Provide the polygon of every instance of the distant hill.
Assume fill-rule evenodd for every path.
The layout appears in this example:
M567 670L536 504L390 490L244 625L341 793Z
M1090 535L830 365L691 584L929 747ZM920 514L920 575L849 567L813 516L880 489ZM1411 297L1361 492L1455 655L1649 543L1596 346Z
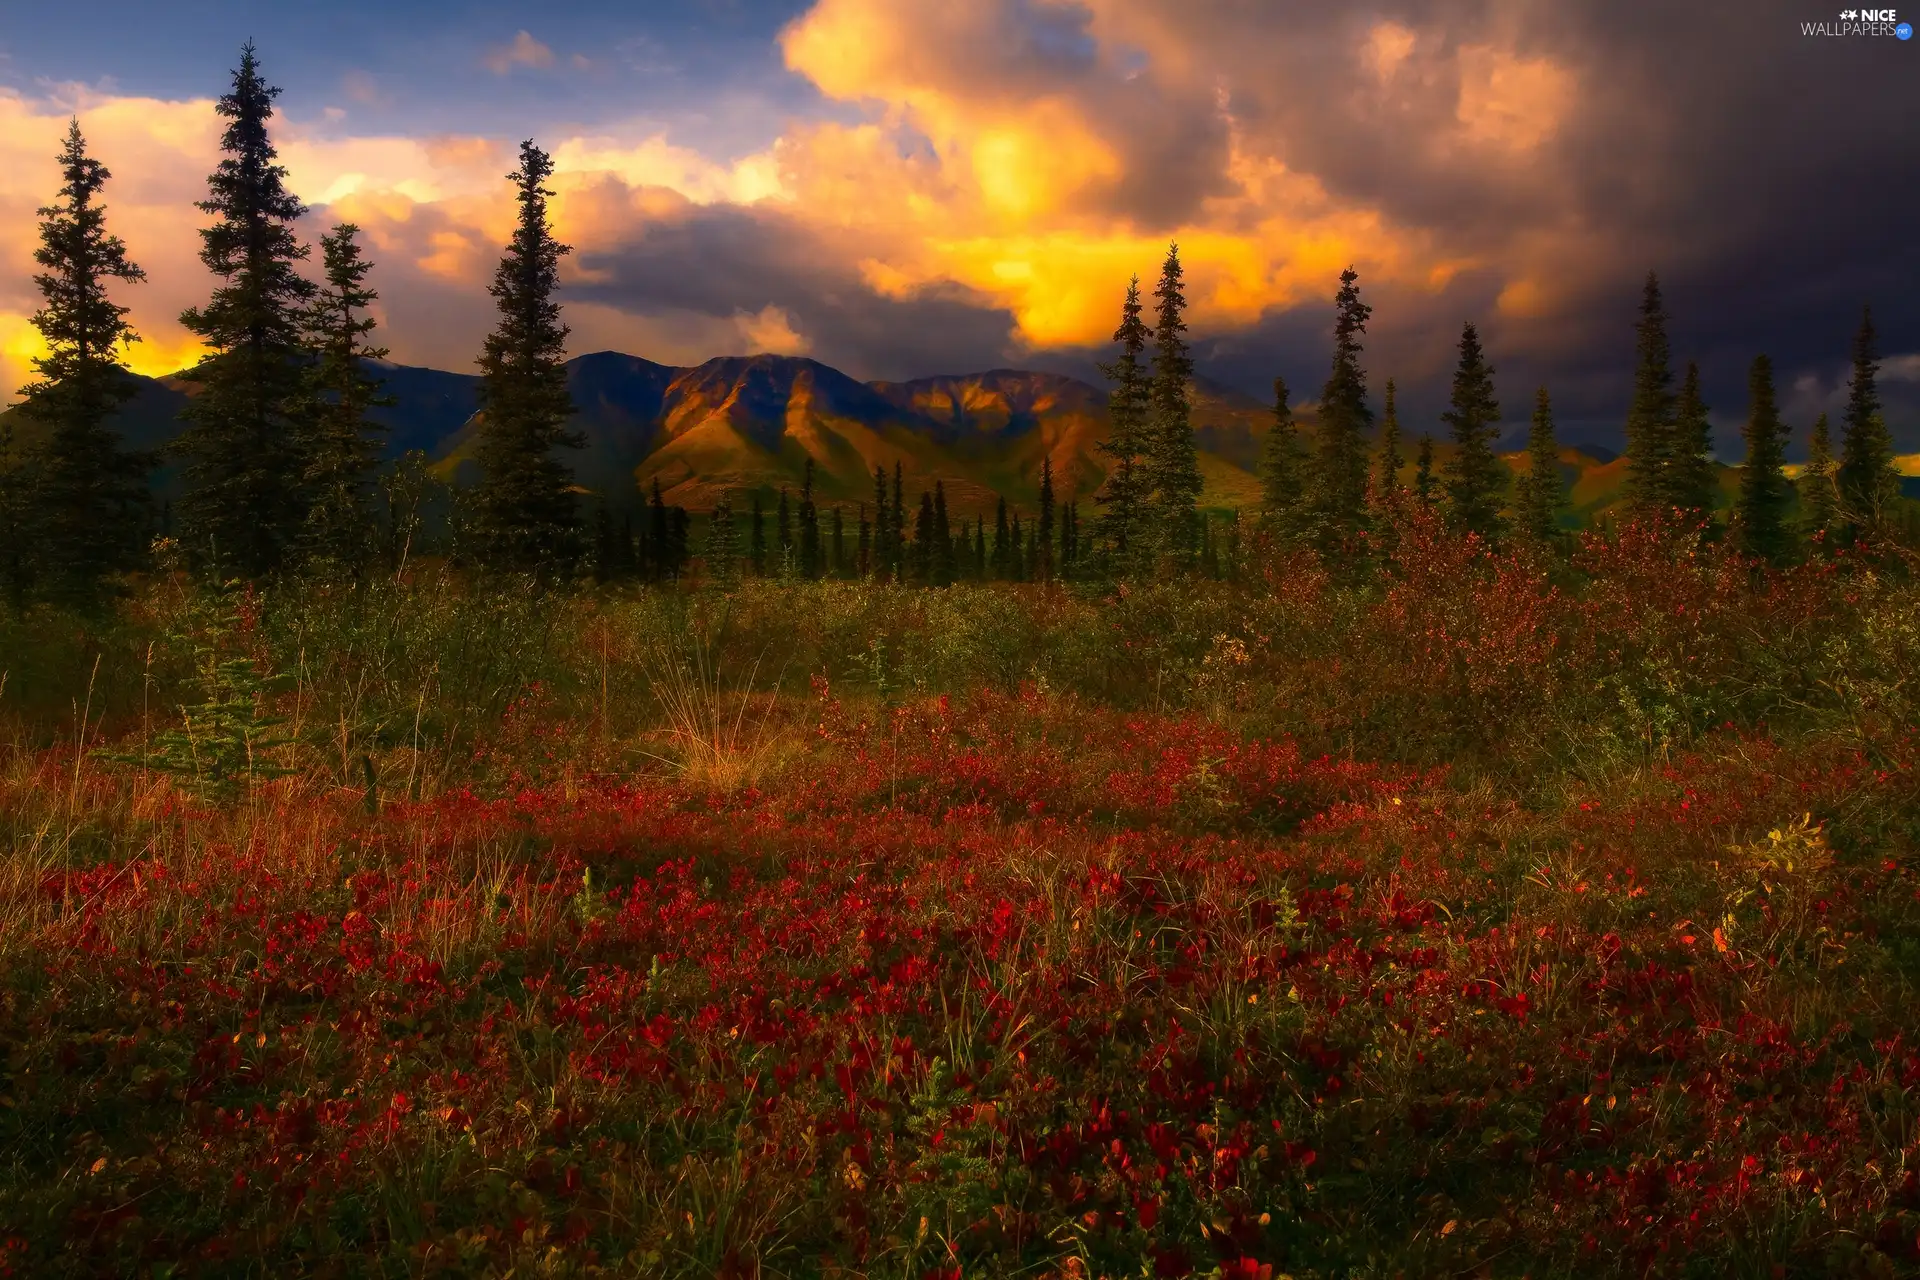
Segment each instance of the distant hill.
M568 382L585 448L567 456L580 487L618 505L642 501L657 481L667 501L704 513L725 493L741 506L755 493L770 502L781 487L797 491L811 457L818 497L827 504L871 501L873 468L900 466L909 495L941 480L956 516L989 510L999 494L1024 507L1036 502L1042 459L1051 458L1060 501L1087 500L1103 480L1107 463L1096 447L1108 429L1106 390L1061 374L1008 369L927 377L904 382L862 382L815 360L785 356L720 357L687 369L614 352L597 352L567 362ZM478 375L375 362L393 404L376 412L389 431L385 452L390 460L413 448L426 452L441 476L466 483L476 477L473 449L479 423ZM1237 390L1199 378L1191 395L1206 507L1235 509L1258 502L1257 462L1271 408ZM117 424L131 445L159 449L179 434L178 414L195 387L172 376L142 379ZM1602 448L1566 448L1560 453L1578 514L1588 518L1619 499L1625 463ZM168 464L154 478L162 497L178 492L178 464ZM1303 429L1313 429L1311 410L1301 414ZM1524 467L1523 454L1508 453L1510 463ZM1735 471L1722 476L1730 494Z

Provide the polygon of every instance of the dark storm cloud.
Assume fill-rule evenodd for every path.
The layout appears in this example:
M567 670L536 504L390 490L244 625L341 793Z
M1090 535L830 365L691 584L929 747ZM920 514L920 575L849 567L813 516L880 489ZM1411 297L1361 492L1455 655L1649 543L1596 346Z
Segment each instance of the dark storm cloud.
M1732 423L1745 405L1745 370L1755 352L1769 352L1784 378L1834 378L1863 303L1872 299L1887 351L1920 350L1920 249L1912 212L1920 198L1920 41L1803 36L1801 22L1834 19L1825 0L1756 5L1659 3L1643 0L1524 5L1465 1L1434 5L1149 7L1189 48L1205 51L1252 143L1319 179L1333 197L1378 206L1395 224L1433 232L1447 248L1501 266L1533 235L1564 249L1566 275L1604 274L1555 314L1503 319L1484 280L1460 282L1437 296L1375 291L1374 367L1400 366L1418 412L1437 412L1444 387L1434 366L1468 317L1479 320L1502 370L1509 416L1522 417L1535 382L1557 386L1564 416L1597 430L1623 413L1633 314L1646 270L1659 270L1673 315L1676 355L1700 359L1710 396ZM1449 139L1474 50L1492 46L1518 61L1538 60L1567 72L1575 95L1550 138L1516 158L1471 154ZM1326 344L1297 308L1223 344L1218 366L1241 382L1270 382L1255 353L1264 336L1280 346L1268 363L1308 365L1292 343ZM1370 32L1392 23L1411 36L1397 75L1376 76L1364 58ZM1910 437L1920 433L1920 419L1905 383L1894 386L1889 418Z
M934 287L902 300L877 293L850 264L848 255L788 215L768 206L688 205L675 215L647 217L621 243L580 256L586 281L569 287L569 296L642 316L687 313L725 319L777 306L808 343L808 354L859 378L901 380L936 372L969 371L1004 365L1012 358L1012 316L958 286Z

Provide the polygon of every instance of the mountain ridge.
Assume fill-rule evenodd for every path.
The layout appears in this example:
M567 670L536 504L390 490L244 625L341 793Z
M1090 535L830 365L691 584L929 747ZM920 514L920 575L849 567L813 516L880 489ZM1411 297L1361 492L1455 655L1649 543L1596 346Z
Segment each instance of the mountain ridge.
M1025 507L1036 503L1042 464L1051 459L1059 502L1089 501L1107 472L1097 445L1107 432L1107 391L1069 375L1011 368L865 383L808 356L719 356L692 366L672 366L610 349L576 356L565 363L576 412L569 425L585 437L586 447L567 456L579 486L615 508L645 502L657 483L664 501L703 513L725 496L738 508L801 488L811 458L817 502L847 504L871 501L875 466L891 474L897 464L909 497L940 481L956 518L988 513L1000 498ZM478 475L472 452L480 423L479 376L379 360L370 362L397 403L373 414L387 429L386 460L418 448L443 479L468 484ZM1205 507L1222 511L1258 503L1257 461L1272 410L1244 392L1199 377L1191 393ZM115 424L132 447L162 449L179 431L178 415L194 385L177 374L152 379L129 373L139 386ZM1561 456L1589 512L1610 502L1617 460L1569 447ZM170 497L179 490L178 465L168 462L155 476L155 491ZM1309 433L1314 422L1310 407L1299 416Z

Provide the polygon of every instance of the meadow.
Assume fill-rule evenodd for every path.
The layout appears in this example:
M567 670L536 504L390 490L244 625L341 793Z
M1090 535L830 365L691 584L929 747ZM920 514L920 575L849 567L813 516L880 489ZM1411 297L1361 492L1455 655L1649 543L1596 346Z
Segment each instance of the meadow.
M1862 549L1769 569L1679 531L1637 525L1585 535L1570 557L1450 536L1416 512L1359 568L1253 545L1220 579L948 586L770 580L537 593L428 564L354 584L215 589L155 574L106 622L39 610L0 625L0 1273L22 1276L677 1276L966 1277L1897 1276L1920 1268L1920 863L1920 591L1909 552Z

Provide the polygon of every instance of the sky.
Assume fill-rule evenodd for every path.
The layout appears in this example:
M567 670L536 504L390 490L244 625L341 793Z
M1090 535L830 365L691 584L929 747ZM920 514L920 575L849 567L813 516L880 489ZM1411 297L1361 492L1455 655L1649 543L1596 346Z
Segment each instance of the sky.
M1181 247L1198 372L1265 398L1278 375L1310 402L1326 375L1336 277L1351 264L1374 311L1365 359L1375 391L1395 377L1409 432L1438 431L1462 322L1479 326L1508 419L1517 425L1548 386L1566 437L1616 442L1630 387L1634 310L1648 270L1661 275L1678 359L1699 361L1722 455L1737 458L1750 360L1769 354L1794 427L1842 403L1848 341L1869 301L1880 329L1889 419L1907 448L1920 448L1920 40L1803 34L1803 23L1836 23L1828 0L1446 0L1330 6L1283 0L701 0L551 5L347 0L327 6L103 0L82 7L0 0L0 389L19 386L34 352L36 210L59 186L53 158L70 115L111 171L107 216L149 278L118 291L143 339L130 361L146 374L177 370L197 354L177 316L213 285L197 258L206 176L218 159L217 99L249 38L279 96L273 131L310 240L345 220L363 228L393 359L469 370L492 317L486 287L511 223L507 174L522 138L553 152L571 352L618 349L673 365L761 351L812 356L861 378L891 379L1022 366L1098 378L1130 274L1152 283L1170 241Z

